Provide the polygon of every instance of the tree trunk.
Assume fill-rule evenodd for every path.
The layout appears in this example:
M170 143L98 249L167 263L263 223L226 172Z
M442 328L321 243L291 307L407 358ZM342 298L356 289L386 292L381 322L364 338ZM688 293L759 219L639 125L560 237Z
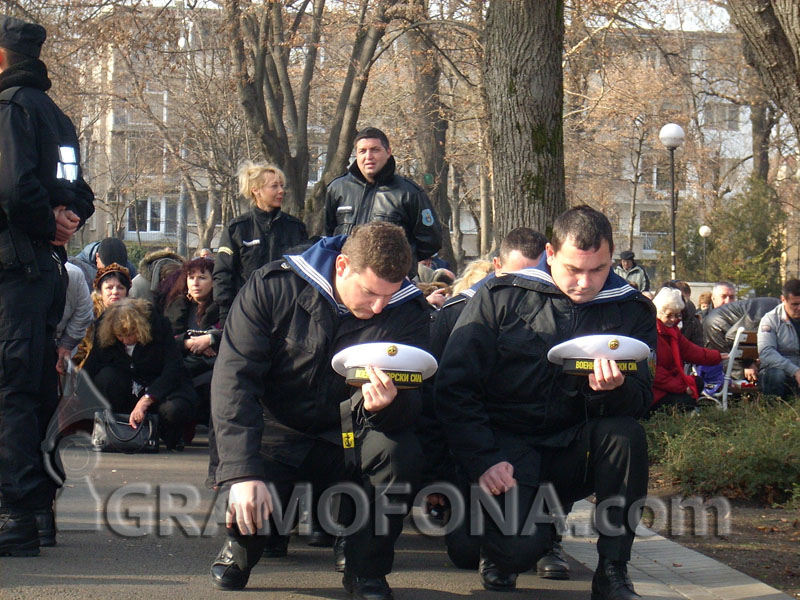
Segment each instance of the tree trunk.
M797 135L800 136L800 8L796 0L728 0L728 8L732 21L743 34L747 42L744 47L745 60L756 70L766 91L777 106L785 112Z
M642 159L644 142L646 135L645 130L640 129L632 166L634 171L633 176L633 186L630 204L630 217L628 241L628 250L634 251L634 234L637 199L639 184L641 163Z
M774 119L773 112L768 104L764 103L751 105L750 110L750 115L752 135L752 149L753 161L752 176L761 180L765 183L768 181L769 169L769 145L772 129L774 125Z
M562 0L517 0L490 3L487 16L485 77L490 121L490 137L492 148L495 202L494 227L499 239L515 227L527 226L549 235L554 220L565 208L562 114L563 110L563 83L562 60L564 29Z
M360 27L353 46L349 67L341 88L336 113L331 121L326 158L326 162L322 177L307 197L305 205L306 219L312 233L321 233L323 228L323 214L325 191L331 181L345 172L357 131L357 124L360 113L361 104L366 88L376 49L391 18L388 12L399 0L382 0L376 4L372 14L367 16L367 0L362 0Z
M408 41L413 59L411 63L414 79L414 93L418 109L416 133L415 137L424 177L419 183L425 187L442 225L442 248L438 253L453 266L456 262L450 233L451 214L447 189L449 166L446 156L446 138L448 123L439 91L441 73L440 58L427 32L415 27L408 32ZM423 14L424 6L420 0L414 0L419 6L421 19L427 19L427 15ZM432 181L427 181L429 174Z
M457 273L463 269L465 253L463 249L463 236L460 225L461 221L461 189L463 182L463 177L455 166L451 170L453 183L452 192L449 199L451 203L452 211L453 235L453 243L455 263L453 263Z

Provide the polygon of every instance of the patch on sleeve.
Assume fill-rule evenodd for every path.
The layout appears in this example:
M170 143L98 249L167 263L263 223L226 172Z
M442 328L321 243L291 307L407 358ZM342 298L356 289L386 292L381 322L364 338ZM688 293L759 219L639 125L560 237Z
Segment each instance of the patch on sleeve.
M765 332L771 332L771 326L767 324L761 325L760 330L760 331Z
M234 253L233 250L229 248L224 246L220 246L217 251L219 253L224 253L233 256Z
M421 212L422 222L424 225L429 227L434 224L434 218L431 209L425 209Z

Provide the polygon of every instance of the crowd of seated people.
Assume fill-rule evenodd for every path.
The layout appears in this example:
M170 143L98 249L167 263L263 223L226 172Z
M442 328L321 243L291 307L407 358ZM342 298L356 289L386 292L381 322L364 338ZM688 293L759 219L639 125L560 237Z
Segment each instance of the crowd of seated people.
M141 262L138 277L148 283L140 285L139 297L135 299L130 269L115 262L98 268L89 294L80 270L70 270L71 309L65 315L60 344L67 347L72 336L82 336L76 348L70 348L59 361L70 359L77 370L83 369L90 376L114 412L127 415L131 426L135 426L146 412L158 413L160 438L168 450L182 450L193 438L196 424L209 424L210 382L214 359L221 335L211 279L214 263L213 258L197 258L187 261L170 249L148 253ZM59 373L66 373L65 365L59 364Z

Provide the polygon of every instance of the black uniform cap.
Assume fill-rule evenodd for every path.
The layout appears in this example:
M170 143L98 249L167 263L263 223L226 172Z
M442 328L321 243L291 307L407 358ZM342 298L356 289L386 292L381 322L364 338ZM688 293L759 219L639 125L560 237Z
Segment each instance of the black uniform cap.
M0 47L34 58L39 58L42 45L46 38L46 30L40 25L26 22L14 17L0 15Z

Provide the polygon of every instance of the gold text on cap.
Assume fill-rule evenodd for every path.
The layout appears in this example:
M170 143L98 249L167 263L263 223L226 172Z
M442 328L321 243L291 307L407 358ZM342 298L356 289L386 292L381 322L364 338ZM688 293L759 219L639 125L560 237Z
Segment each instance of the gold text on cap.
M398 348L394 345L390 345L387 349L387 354L390 356L395 356L398 352Z
M610 339L608 343L608 347L612 350L616 350L619 346L619 341L616 339Z

